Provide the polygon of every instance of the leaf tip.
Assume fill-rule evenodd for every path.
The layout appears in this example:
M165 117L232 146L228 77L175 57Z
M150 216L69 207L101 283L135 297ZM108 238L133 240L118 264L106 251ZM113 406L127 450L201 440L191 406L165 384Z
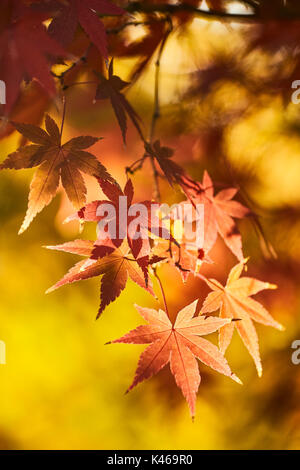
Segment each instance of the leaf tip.
M243 383L236 375L232 373L231 376L232 379L237 383L241 385L243 385Z
M22 225L18 232L18 235L20 235L24 233L26 229L27 228L23 227L23 225Z
M49 288L45 291L45 294L48 294L52 292L56 289L55 286L53 286Z
M287 329L282 325L283 324L277 323L277 328L278 330L283 332L284 331Z
M268 283L267 284L267 288L269 289L276 290L278 287L276 284Z

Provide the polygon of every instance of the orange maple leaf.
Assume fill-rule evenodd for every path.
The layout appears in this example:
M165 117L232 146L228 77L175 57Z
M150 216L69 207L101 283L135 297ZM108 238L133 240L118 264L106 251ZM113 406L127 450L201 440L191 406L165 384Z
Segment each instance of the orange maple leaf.
M83 150L95 144L100 138L88 136L75 137L63 145L61 141L61 132L55 122L50 116L46 114L46 131L34 125L14 123L15 128L27 139L31 140L35 144L22 147L8 156L4 162L0 165L0 169L21 169L38 167L31 182L27 212L19 234L24 232L38 213L52 201L58 190L60 179L70 201L76 209L80 209L86 202L86 187L81 173L108 180L113 181L106 169L94 155Z
M108 305L117 299L125 288L129 278L154 296L151 281L148 279L146 270L147 266L147 261L142 259L139 262L131 257L127 243L125 241L122 246L110 254L102 258L96 260L90 258L94 246L94 242L89 240L74 240L74 241L54 246L47 246L48 249L62 251L76 254L88 257L74 265L63 278L45 292L49 293L67 284L96 277L101 276L100 292L101 296L101 301L97 316L97 319Z
M258 336L252 320L256 321L265 325L274 327L281 331L285 328L282 325L273 319L266 309L258 302L250 297L265 289L277 289L276 285L272 284L248 277L240 277L245 264L248 261L245 259L232 268L229 274L225 287L216 280L203 278L213 291L209 293L204 302L201 313L213 312L220 309L220 318L238 318L242 320L240 321L226 325L219 330L219 343L220 349L224 354L230 343L235 325L241 338L253 359L257 369L258 375L262 376L262 368L259 350Z
M183 189L193 203L204 205L204 251L208 253L212 248L216 241L218 233L223 239L225 243L232 252L240 261L244 258L242 250L242 239L235 222L233 218L242 218L250 215L250 210L237 201L232 199L237 193L237 188L227 188L214 195L214 186L209 174L205 170L202 183L193 181L188 178L183 179Z
M197 304L197 300L179 311L174 326L164 311L135 306L141 315L149 324L138 327L119 339L112 341L112 343L123 343L144 344L151 343L141 355L133 382L128 389L128 391L142 381L159 372L166 364L170 363L170 368L177 385L181 390L188 403L192 417L195 415L196 394L200 384L200 375L196 358L208 366L240 383L240 379L232 373L226 359L216 346L200 337L216 331L221 327L231 323L233 319L225 318L198 316L193 318Z

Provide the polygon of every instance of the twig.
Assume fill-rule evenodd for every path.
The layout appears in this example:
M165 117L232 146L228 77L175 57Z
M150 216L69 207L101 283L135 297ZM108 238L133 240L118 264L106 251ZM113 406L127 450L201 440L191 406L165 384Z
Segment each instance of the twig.
M154 106L150 129L149 138L150 145L152 145L155 133L156 123L160 116L160 104L159 100L160 82L160 67L162 55L164 51L167 40L173 29L172 19L168 16L165 21L168 21L168 28L161 42L155 64L155 74L154 97ZM156 168L154 158L153 156L150 156L155 188L154 194L155 200L160 202L161 198L160 196L159 181L159 174Z
M169 26L161 42L157 57L155 64L155 78L154 101L154 108L151 125L150 132L149 140L152 145L155 132L155 127L158 120L160 116L159 90L160 80L160 68L162 55L168 38L173 29L172 21L169 16L167 20L169 25Z
M168 20L164 17L162 18L156 17L154 17L151 21L145 20L147 21L130 21L119 26L114 28L110 28L106 29L106 33L109 34L117 34L122 31L128 27L133 26L135 27L140 26L145 26L150 25L154 22L152 21L160 22L165 22Z
M69 85L65 85L63 86L63 90L66 90L70 88L71 87L79 85L96 84L98 85L98 82L94 81L85 81L81 82L75 82Z
M71 71L78 65L82 63L86 63L87 62L87 58L91 47L91 44L90 44L87 49L83 56L76 60L65 70L60 74L59 75L52 72L52 75L57 78L60 82L62 89L66 89L65 82L65 76Z
M143 157L137 160L130 165L125 168L125 172L132 175L137 171L142 168L144 162L146 157L146 153Z

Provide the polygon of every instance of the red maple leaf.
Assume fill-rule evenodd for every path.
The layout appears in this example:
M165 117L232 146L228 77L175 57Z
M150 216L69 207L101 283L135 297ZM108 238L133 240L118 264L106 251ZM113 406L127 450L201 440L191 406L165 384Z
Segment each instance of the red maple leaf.
M10 21L0 34L0 79L4 81L7 87L5 113L8 114L16 100L19 94L20 87L22 80L27 80L36 79L47 91L50 95L54 95L56 91L55 83L53 77L50 72L51 66L49 59L59 56L64 56L65 52L59 44L49 36L43 22L45 15L36 13L23 5L22 10L22 16L13 14Z
M214 245L216 241L218 233L235 256L240 260L244 258L242 250L242 239L237 227L233 218L242 218L250 214L250 210L238 202L231 199L237 194L237 188L229 188L221 191L216 195L214 195L214 186L209 174L205 171L203 177L203 182L193 182L189 179L183 180L182 187L194 205L199 204L204 204L204 251L209 252Z
M173 326L166 313L161 310L157 310L135 306L140 314L149 324L138 327L119 339L112 341L114 343L150 344L141 355L133 382L128 389L129 391L142 381L151 377L157 373L170 362L170 368L177 385L181 390L188 403L191 415L195 415L196 394L200 383L200 376L196 358L208 366L240 383L239 379L232 373L226 359L216 346L201 337L217 330L221 327L231 323L231 319L222 319L215 317L198 316L193 318L196 309L197 301L194 301L179 312Z
M129 102L121 92L129 83L124 81L118 76L114 75L113 68L113 59L112 59L109 66L108 74L108 78L104 77L101 73L96 73L100 83L97 88L95 99L100 100L110 99L111 104L115 114L122 133L124 143L126 142L127 122L127 115L128 115L143 141L144 139L139 122L140 118L139 117Z
M85 221L100 222L109 217L110 223L105 224L103 228L98 228L98 239L95 243L91 258L96 259L105 256L113 251L120 246L126 237L135 259L144 261L150 255L150 243L148 231L162 237L173 240L168 230L164 228L155 213L155 209L159 210L159 204L154 203L149 200L142 201L137 204L132 204L134 193L133 185L130 179L127 182L123 191L117 185L101 179L99 179L99 183L104 194L108 197L108 201L106 200L93 201L82 208L76 213L67 218L67 221L79 219ZM107 214L108 204L112 207L114 212L111 216ZM139 206L143 206L146 212L140 212ZM133 225L132 224L138 216L138 223ZM120 202L121 197L125 202Z
M217 281L213 279L204 279L213 291L209 293L205 301L201 310L202 313L213 312L220 308L220 316L223 318L239 318L241 321L229 324L220 329L219 336L219 341L220 349L224 354L231 341L235 325L239 334L255 363L259 377L262 373L262 370L257 333L253 324L253 320L268 326L274 327L280 330L284 329L267 311L260 303L250 297L265 289L276 289L278 286L249 277L240 277L245 263L248 260L244 260L231 269L225 288Z
M103 22L99 18L98 14L107 15L123 15L125 11L108 0L68 0L62 3L59 2L57 12L49 27L49 31L52 36L64 45L68 45L72 40L76 31L78 24L80 24L92 42L96 45L103 57L108 58L106 32Z
M151 158L158 163L164 175L172 187L174 183L180 184L184 175L184 170L175 162L171 159L174 154L174 150L165 146L161 146L160 140L156 140L152 145L149 143L145 143L145 154Z
M62 286L76 281L85 280L93 277L102 276L101 281L101 301L97 319L110 303L117 299L126 286L129 277L137 284L145 289L152 295L154 295L151 282L146 281L144 272L135 259L130 256L130 251L125 241L123 246L103 258L96 260L90 258L94 247L94 242L86 240L75 240L75 241L55 246L47 246L48 249L63 251L89 257L75 264L63 278L47 291L47 294Z
M75 137L63 145L61 141L61 132L55 122L50 116L46 114L46 131L36 126L29 124L14 123L15 128L27 139L31 140L35 144L23 147L8 156L0 166L0 170L5 169L21 169L39 167L36 172L31 183L27 213L19 233L24 232L28 227L35 216L46 206L50 203L56 194L60 180L73 206L78 209L86 202L86 187L81 172L96 177L112 180L112 178L95 156L83 150L95 144L100 138L88 136Z

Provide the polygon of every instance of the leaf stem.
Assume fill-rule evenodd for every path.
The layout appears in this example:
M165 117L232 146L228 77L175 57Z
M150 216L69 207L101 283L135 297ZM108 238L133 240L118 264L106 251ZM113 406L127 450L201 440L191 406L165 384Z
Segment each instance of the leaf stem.
M163 286L160 278L157 273L157 271L154 267L153 271L156 278L158 282L161 292L164 304L165 310L169 318L171 318L170 317L166 300L166 298Z
M61 127L60 136L62 139L62 135L65 121L66 109L66 97L67 96L63 95L62 101L63 103L63 107L62 118Z

